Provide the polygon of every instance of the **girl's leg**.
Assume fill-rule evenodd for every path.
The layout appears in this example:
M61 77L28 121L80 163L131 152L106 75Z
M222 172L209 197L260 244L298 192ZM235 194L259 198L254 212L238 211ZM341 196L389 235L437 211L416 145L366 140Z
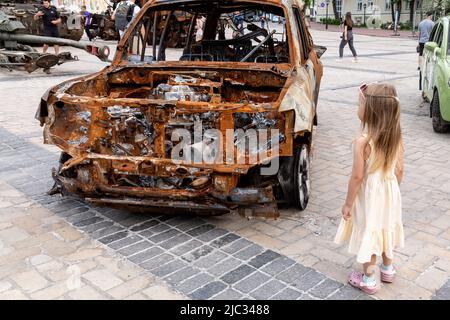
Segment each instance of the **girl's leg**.
M376 260L376 255L372 255L371 257L371 261L363 264L364 273L367 277L371 277L373 276L375 272Z
M355 49L353 45L353 37L348 40L349 46L354 58L358 57L357 56L356 50Z
M382 255L383 265L386 266L391 266L392 264L392 259L389 259L385 254L384 252Z
M343 58L343 50L345 46L347 43L348 42L344 40L344 39L342 39L339 47L339 54L340 58Z

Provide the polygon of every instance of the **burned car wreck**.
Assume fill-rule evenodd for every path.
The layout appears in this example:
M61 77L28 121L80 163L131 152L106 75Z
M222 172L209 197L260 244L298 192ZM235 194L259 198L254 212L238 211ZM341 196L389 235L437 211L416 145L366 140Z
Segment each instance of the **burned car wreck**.
M304 20L301 0L224 0L154 0L145 4L119 44L112 65L95 74L65 82L49 90L42 99L36 116L44 127L44 142L58 146L62 151L59 168L54 170L55 186L51 192L79 196L91 202L111 206L124 206L141 210L157 210L162 213L189 212L206 215L217 215L236 210L243 214L278 218L278 204L305 209L310 193L310 156L313 128L317 121L316 108L322 74L321 54L316 49ZM183 49L166 49L167 27L177 15L186 13L191 17L188 38ZM243 21L239 29L224 26L224 22L237 13L246 16L246 11L262 13L285 23L267 23L265 29L251 21ZM155 18L165 13L165 25L161 25ZM204 22L203 30L199 30L199 20Z

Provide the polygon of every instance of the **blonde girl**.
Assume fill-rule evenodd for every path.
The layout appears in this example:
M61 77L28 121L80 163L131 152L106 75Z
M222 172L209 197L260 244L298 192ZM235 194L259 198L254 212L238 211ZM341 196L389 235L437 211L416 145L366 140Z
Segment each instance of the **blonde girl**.
M359 92L359 102L358 115L362 125L362 133L354 142L354 152L353 167L345 203L342 209L342 219L334 241L339 244L349 241L349 252L356 255L357 262L363 264L363 273L353 271L350 275L348 280L351 285L369 294L375 294L379 287L375 274L377 256L381 256L383 261L380 269L381 281L389 283L393 283L396 272L393 263L393 252L395 248L404 246L404 239L402 219L402 206L399 185L402 179L403 171L403 154L402 137L400 123L400 106L395 87L385 84L361 85Z

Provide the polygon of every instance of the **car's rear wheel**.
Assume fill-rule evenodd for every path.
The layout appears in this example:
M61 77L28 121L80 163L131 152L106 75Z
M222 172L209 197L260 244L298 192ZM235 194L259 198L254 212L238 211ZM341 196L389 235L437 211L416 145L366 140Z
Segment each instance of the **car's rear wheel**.
M445 133L449 131L450 127L450 125L444 121L441 114L439 97L437 92L435 92L433 96L432 103L431 102L432 114L432 122L434 131L438 133Z
M301 210L305 210L307 206L309 200L311 187L310 182L310 156L309 151L307 145L303 145L298 148L296 156L294 174L295 174L294 181L294 202L295 206Z

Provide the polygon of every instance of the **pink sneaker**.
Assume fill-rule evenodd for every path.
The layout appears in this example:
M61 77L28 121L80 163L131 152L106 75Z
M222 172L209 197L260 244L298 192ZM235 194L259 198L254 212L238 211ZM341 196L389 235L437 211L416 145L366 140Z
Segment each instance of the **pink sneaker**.
M380 278L382 282L389 283L393 283L395 279L396 271L394 266L391 270L386 270L382 268L384 267L380 267Z
M372 284L367 284L363 282L363 273L353 271L350 275L348 279L348 283L354 287L359 289L366 293L367 294L371 295L375 294L378 290L378 286L375 280Z

